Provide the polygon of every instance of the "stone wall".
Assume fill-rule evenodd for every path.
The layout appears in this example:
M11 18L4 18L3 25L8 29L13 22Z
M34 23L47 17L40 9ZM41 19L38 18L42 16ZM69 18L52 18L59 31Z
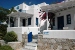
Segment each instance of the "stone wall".
M10 46L15 50L22 50L22 43L20 42L8 42L9 47Z
M22 33L22 45L25 46L23 45L27 44L28 40L28 36L25 32L23 35Z
M0 44L3 45L5 45L5 41L4 40L0 40Z
M38 50L75 50L75 39L64 39L52 38L43 38L43 37L42 33L41 35L38 35Z

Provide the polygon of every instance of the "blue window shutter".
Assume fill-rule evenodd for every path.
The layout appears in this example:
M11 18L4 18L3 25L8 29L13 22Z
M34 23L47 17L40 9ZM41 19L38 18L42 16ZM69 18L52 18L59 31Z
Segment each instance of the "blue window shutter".
M31 18L28 18L28 25L31 25Z
M38 18L36 18L36 24L38 27Z

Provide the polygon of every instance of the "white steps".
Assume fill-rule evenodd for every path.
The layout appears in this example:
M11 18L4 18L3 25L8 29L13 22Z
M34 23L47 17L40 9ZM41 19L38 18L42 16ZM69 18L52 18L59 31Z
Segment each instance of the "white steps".
M30 42L32 43L27 43L23 49L24 50L37 50L37 45L38 44L34 43Z

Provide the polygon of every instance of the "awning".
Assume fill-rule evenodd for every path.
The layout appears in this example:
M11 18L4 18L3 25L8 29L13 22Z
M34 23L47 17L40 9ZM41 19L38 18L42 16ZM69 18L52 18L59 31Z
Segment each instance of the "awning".
M43 6L40 8L44 11L46 11L57 12L61 11L75 7L75 1L70 1L66 2L63 2L55 4L47 5L48 6Z
M20 12L16 12L12 13L6 16L13 17L25 17L26 18L33 17L33 15L31 14Z

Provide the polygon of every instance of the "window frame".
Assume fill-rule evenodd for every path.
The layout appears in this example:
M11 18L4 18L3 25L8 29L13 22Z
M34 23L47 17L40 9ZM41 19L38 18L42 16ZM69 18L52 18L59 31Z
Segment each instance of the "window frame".
M28 25L31 25L31 18L28 18Z
M69 15L66 15L66 20L67 24L71 24L71 14L67 14ZM69 23L69 21L70 21L70 22Z

